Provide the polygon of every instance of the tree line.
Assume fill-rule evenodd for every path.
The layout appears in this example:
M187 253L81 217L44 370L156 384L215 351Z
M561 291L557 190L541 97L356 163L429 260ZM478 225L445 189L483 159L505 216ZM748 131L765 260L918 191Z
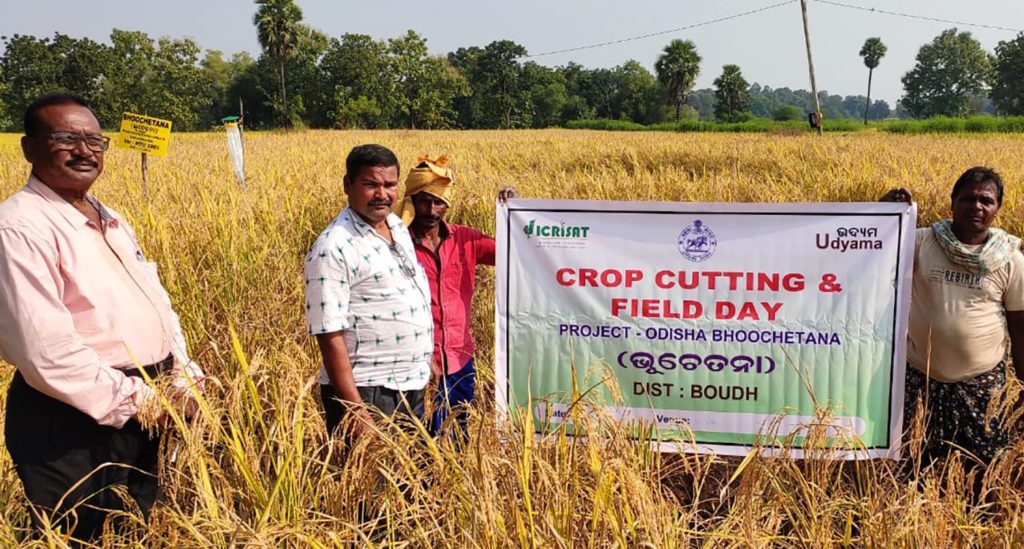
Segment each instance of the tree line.
M0 38L5 50L0 58L0 130L18 131L22 114L29 101L48 91L71 91L91 102L104 127L115 127L123 111L172 119L177 131L209 129L244 105L247 128L307 126L317 128L536 128L562 126L573 120L603 118L651 124L687 117L737 122L756 116L784 120L803 118L813 102L809 91L749 84L736 64L724 66L712 89L693 90L702 59L692 41L674 40L664 47L652 72L633 59L613 68L589 69L573 62L554 68L525 60L526 47L505 39L485 45L460 48L445 55L430 55L426 39L414 31L382 41L359 33L332 38L302 22L301 10L293 0L258 0L254 23L263 53L256 57L244 52L228 56L217 50L204 50L191 39L153 38L142 32L114 29L107 44L62 34L41 38L23 34ZM965 116L984 111L1024 115L1024 35L998 45L993 56L968 34L952 28L921 48L915 68L903 77L906 94L895 109L866 95L842 96L818 92L825 119L850 118L881 119L893 116ZM880 40L872 37L861 52L869 76L886 52Z
M569 120L603 118L650 124L675 119L677 107L681 117L710 119L752 116L798 120L810 106L810 92L747 84L736 66L727 66L721 79L724 90L741 88L739 106L748 116L716 111L716 89L688 90L682 103L667 102L666 83L634 59L613 68L588 69L574 62L554 68L519 60L527 49L506 39L480 47L465 47L443 56L429 55L426 40L414 31L382 41L359 33L330 38L311 28L303 27L292 52L281 60L266 52L255 58L244 52L228 56L217 50L203 50L191 39L152 38L138 31L113 30L109 44L57 34L46 39L23 34L1 38L5 49L0 61L0 130L19 131L23 110L36 96L53 91L71 91L89 100L104 127L115 127L124 111L172 119L176 131L203 130L216 126L224 115L237 114L242 100L247 127L304 126L322 128L535 128L565 125ZM842 96L820 93L827 118L859 118L863 108L864 96ZM875 101L870 114L873 119L889 117L891 110L884 101ZM281 74L285 75L286 88L280 89Z

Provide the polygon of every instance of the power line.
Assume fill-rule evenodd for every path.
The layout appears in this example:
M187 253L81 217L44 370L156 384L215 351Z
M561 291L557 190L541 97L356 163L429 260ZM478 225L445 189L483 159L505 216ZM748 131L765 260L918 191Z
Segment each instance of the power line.
M766 11L796 2L797 0L787 0L778 3L745 12L673 29L666 30L610 41L535 54L522 56L522 58L531 58L596 48L611 45L623 43L677 32L722 22Z
M904 13L888 11L880 9L847 4L830 0L816 0L821 3L852 9L874 13L878 13L897 16L914 19L953 24L960 26L964 26L1006 31L1015 32L1024 32L1020 29L1011 28L958 21Z

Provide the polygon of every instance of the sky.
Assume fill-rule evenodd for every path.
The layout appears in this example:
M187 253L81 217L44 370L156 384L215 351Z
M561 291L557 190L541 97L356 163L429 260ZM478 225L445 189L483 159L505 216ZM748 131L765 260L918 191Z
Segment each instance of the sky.
M651 69L663 47L674 38L693 40L703 60L696 88L710 87L724 64L739 64L747 80L772 87L810 88L799 1L792 0L784 5L728 20L599 47L548 55L538 54L679 29L771 6L785 0L522 0L499 2L492 0L375 0L369 3L332 0L297 0L308 24L335 38L345 33L364 33L379 39L395 37L412 28L427 39L431 53L444 54L460 47L483 46L498 39L510 39L526 47L533 61L553 67L573 61L589 68L611 68L633 58ZM1024 2L1017 0L837 0L833 2L875 10L866 11L817 0L808 0L808 15L818 90L846 96L864 94L867 86L867 72L858 53L866 37L879 36L889 49L874 74L872 97L894 103L903 93L900 77L913 68L918 49L948 27L969 31L991 53L999 41L1013 39L1024 26ZM251 21L256 5L250 0L165 0L159 1L97 0L85 4L68 0L45 0L43 5L19 0L0 0L0 36L16 34L50 36L55 32L109 43L110 29L142 30L153 37L193 38L202 48L258 54L259 48ZM1008 29L986 28L921 19L934 18ZM917 16L912 18L881 13L877 9Z

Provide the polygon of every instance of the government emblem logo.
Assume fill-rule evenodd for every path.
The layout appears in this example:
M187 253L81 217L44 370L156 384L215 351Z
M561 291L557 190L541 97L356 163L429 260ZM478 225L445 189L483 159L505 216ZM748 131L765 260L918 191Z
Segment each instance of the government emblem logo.
M684 258L694 262L701 262L710 258L713 254L717 246L717 241L714 232L699 220L695 220L693 224L683 229L678 238L678 247L679 251Z

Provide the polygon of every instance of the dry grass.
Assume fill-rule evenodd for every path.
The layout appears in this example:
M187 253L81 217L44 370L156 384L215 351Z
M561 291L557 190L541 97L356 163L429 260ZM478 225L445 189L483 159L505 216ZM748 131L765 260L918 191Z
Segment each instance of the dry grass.
M151 202L142 201L137 155L116 149L107 155L107 170L94 192L128 216L160 270L184 323L193 354L221 384L210 389L200 420L168 438L168 451L177 450L177 461L164 460L163 474L168 498L146 526L103 541L112 546L400 546L563 547L972 546L1020 545L1024 524L1024 444L1013 447L984 477L985 505L970 505L963 463L955 459L939 469L906 472L890 462L843 463L830 459L806 460L750 458L741 462L685 455L661 455L627 441L620 426L594 417L586 442L556 433L538 440L515 429L514 422L496 423L486 402L472 417L468 444L462 447L429 439L421 430L382 432L374 444L356 447L342 467L336 448L329 446L312 389L319 357L303 329L301 259L314 238L343 205L341 177L344 155L356 143L377 142L391 146L406 163L422 153L449 153L455 158L459 189L451 215L454 221L493 230L493 198L498 188L512 183L527 197L681 201L872 201L890 186L911 187L921 206L922 224L945 214L951 182L969 165L984 164L998 168L1010 183L1001 217L1003 228L1022 234L1023 139L1015 137L772 136L548 131L530 132L314 132L248 135L250 191L243 195L232 178L222 134L176 135L168 158L151 160ZM17 545L25 533L24 498L5 451L0 454L0 546ZM483 389L491 384L492 275L483 268L474 319ZM0 135L0 196L16 191L28 174L14 137ZM5 385L13 369L3 364L0 377ZM62 544L56 533L47 541Z

